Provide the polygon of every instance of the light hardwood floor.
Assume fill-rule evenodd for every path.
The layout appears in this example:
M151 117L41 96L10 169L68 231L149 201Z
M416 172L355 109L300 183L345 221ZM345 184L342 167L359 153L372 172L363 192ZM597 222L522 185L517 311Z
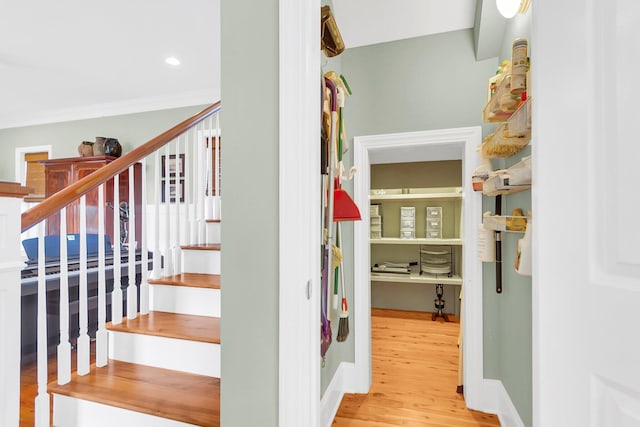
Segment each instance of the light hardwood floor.
M431 321L431 313L372 309L372 385L369 394L345 394L332 427L388 427L392 426L457 427L478 426L487 427L500 425L496 416L466 409L463 395L457 393L458 352L457 341L460 321L451 315L449 324L441 318Z

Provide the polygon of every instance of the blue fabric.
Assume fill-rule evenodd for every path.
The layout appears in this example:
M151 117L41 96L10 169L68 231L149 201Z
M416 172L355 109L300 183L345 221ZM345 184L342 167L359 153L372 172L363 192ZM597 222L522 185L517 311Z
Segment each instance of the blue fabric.
M60 252L60 235L49 235L45 237L45 258L59 258ZM80 247L80 234L67 234L67 253L68 257L79 257ZM22 243L28 258L35 261L38 257L38 238L24 239ZM98 256L98 243L99 239L97 234L87 234L87 256ZM112 253L111 243L108 235L105 235L105 254Z

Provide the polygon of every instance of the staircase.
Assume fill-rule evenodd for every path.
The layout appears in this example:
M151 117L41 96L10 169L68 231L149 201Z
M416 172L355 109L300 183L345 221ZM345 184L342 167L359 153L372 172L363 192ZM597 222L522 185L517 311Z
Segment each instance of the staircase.
M47 351L38 351L38 395L35 400L35 427L50 427L50 396L53 402L53 425L62 427L165 426L220 426L220 366L221 354L220 331L220 258L221 254L219 109L219 102L55 194L22 215L22 231L38 225L38 254L45 253L45 219L57 213L60 220L59 236L68 236L67 209L80 218L78 275L80 295L76 303L80 308L80 324L76 350L78 363L76 371L71 370L71 344L69 328L61 327L57 358L58 380L47 384ZM86 281L88 276L87 215L86 200L89 196L95 198L98 218L97 242L106 241L105 226L119 238L113 245L113 266L105 265L105 244L96 244L98 278L96 302L91 303L99 309L95 339L96 358L91 362L87 317L89 299ZM45 312L47 293L44 256L38 256L38 347L46 349L47 326ZM68 324L69 310L67 259L67 238L60 238L59 311L61 325ZM140 167L142 190L131 179L124 195L119 192L118 176L125 170L133 177L133 167ZM123 202L127 213L107 226L102 206L121 206ZM121 274L129 286L117 287L108 295L104 270L112 267L114 283L122 283ZM106 299L112 303L111 321L106 323ZM113 200L105 200L106 186L113 189ZM142 219L142 229L135 229L138 214ZM132 256L131 249L137 247L139 262ZM147 168L155 173L152 180L146 178ZM153 194L154 203L147 203L147 194ZM136 268L140 269L140 280L136 283ZM141 213L137 202L141 198Z
M119 325L108 324L109 342L109 363L100 369L92 365L90 375L81 376L72 375L71 382L62 386L50 382L48 389L54 396L54 426L74 426L111 427L115 425L164 426L218 426L220 401L220 221L208 222L208 243L181 247L184 268L181 274L150 280L150 312L132 319L125 318Z

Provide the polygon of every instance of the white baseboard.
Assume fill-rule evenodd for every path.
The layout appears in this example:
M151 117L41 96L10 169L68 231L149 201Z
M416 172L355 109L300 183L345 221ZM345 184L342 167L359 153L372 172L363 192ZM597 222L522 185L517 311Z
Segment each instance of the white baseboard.
M485 391L485 396L488 396L492 402L485 411L496 414L498 417L502 427L524 427L524 424L509 395L502 382L498 380L488 379L483 379L483 387Z
M321 399L321 427L330 427L340 406L344 394L350 392L354 389L353 384L355 369L355 363L341 362Z

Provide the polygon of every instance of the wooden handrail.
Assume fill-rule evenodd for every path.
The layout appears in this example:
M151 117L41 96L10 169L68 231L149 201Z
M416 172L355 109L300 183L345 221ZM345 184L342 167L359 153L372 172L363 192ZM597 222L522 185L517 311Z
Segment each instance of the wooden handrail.
M34 207L22 213L22 232L27 230L95 188L109 180L114 176L124 171L137 162L151 154L203 120L219 111L222 103L218 101L205 109L138 147L73 184L49 197Z

